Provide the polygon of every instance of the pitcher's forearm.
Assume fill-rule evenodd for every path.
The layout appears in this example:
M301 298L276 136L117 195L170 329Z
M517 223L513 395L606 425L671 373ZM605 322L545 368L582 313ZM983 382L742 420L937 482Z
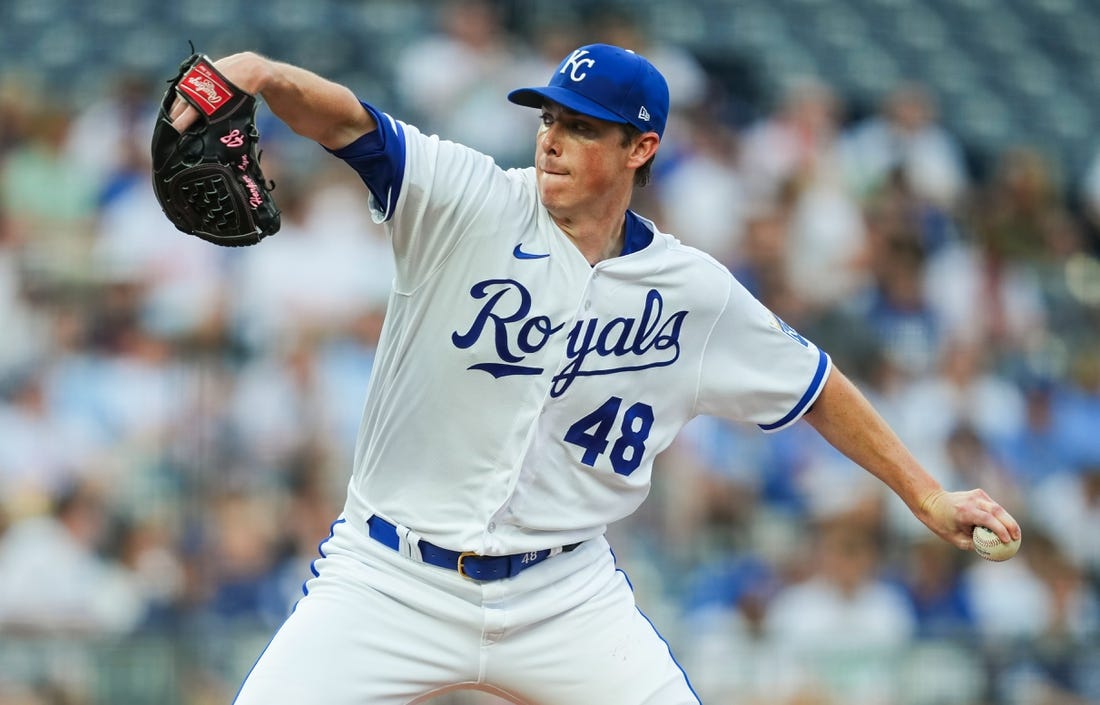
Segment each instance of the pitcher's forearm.
M930 498L943 490L939 482L926 471L866 398L844 374L834 368L813 408L805 418L830 444L858 465L882 481L899 496L916 516L927 523Z
M258 90L272 112L298 134L318 142L331 149L339 149L377 127L372 115L365 110L351 90L305 69L251 55L253 64L260 85Z

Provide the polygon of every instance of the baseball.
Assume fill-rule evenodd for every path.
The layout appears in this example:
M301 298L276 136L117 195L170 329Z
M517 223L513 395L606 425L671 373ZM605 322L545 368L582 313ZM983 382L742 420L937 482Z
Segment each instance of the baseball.
M1016 554L1021 543L1019 539L1006 544L991 530L983 526L975 526L972 533L973 546L976 553L984 559L998 562L1007 560Z

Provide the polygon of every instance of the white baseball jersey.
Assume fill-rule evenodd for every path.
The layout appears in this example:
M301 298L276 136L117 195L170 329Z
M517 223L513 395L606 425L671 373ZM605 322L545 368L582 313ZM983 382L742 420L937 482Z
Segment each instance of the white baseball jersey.
M637 508L649 492L653 462L690 418L703 413L754 423L769 432L794 423L817 397L831 368L828 356L768 311L715 259L659 231L653 223L627 212L627 253L591 266L540 204L534 169L501 170L491 159L471 149L427 135L369 107L380 129L335 153L358 171L370 189L375 217L386 224L396 258L396 274L364 412L344 514L353 522L376 514L441 547L490 555L535 551L593 538Z

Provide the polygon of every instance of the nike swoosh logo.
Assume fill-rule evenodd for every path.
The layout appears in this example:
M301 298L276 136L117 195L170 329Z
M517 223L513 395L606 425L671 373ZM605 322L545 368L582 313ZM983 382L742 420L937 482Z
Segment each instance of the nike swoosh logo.
M518 259L539 259L549 257L549 253L541 254L537 254L526 252L522 250L522 242L521 244L517 244L513 251L513 256Z

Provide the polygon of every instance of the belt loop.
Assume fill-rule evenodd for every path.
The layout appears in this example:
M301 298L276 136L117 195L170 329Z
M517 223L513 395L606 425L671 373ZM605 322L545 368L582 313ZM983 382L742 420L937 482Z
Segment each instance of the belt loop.
M399 552L404 556L418 562L423 562L423 558L420 546L421 537L416 533L407 527L399 525L396 526L399 542Z

